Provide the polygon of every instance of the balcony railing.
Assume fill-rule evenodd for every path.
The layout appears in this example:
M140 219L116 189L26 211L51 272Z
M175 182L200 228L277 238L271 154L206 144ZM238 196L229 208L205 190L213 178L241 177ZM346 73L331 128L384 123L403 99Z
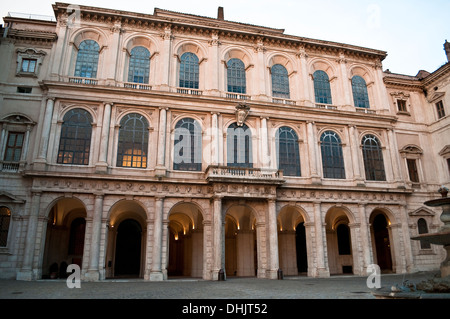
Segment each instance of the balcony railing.
M296 105L296 101L288 99L281 98L277 98L273 97L272 100L273 103L289 105Z
M282 183L284 182L283 176L283 172L281 170L271 169L254 168L238 167L232 167L217 165L210 165L206 171L206 179L209 181L225 181L229 182L236 181L236 182L241 181L250 182L252 181L257 182Z
M75 77L69 77L69 83L81 84L92 85L98 85L98 79L93 78Z
M139 90L151 90L152 88L152 86L147 84L139 83L127 82L123 82L122 84L124 88L134 89Z
M18 162L0 162L0 170L1 172L14 173L18 172L20 167L20 163Z
M202 91L197 89L187 88L177 88L176 91L178 93L192 95L198 96L202 95Z
M356 112L371 114L376 114L376 112L377 111L373 110L367 108L363 108L355 107Z
M250 100L251 98L251 96L249 95L237 93L233 93L227 92L226 94L226 98L230 99L243 100Z
M338 109L337 106L329 104L320 104L316 103L315 106L317 108L325 109L336 110Z

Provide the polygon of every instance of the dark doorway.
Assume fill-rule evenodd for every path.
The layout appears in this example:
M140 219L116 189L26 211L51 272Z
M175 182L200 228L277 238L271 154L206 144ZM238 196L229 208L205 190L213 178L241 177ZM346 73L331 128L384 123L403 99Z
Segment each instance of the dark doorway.
M296 246L297 264L298 272L301 273L307 272L307 257L306 236L305 227L303 222L302 222L297 225L296 230Z
M392 271L392 260L390 246L389 233L387 228L388 224L386 218L383 214L379 214L374 218L373 225L373 229L374 233L377 262L381 270L388 271Z
M139 277L140 272L141 250L141 237L142 229L140 224L136 220L128 219L120 223L117 233L115 263L115 276Z

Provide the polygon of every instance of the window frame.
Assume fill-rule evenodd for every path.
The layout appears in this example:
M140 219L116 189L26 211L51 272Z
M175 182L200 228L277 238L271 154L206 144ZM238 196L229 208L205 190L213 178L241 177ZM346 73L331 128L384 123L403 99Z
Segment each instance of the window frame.
M354 75L351 80L351 85L352 89L354 106L358 108L364 108L369 109L370 107L370 103L368 91L367 84L365 80L362 76L356 75Z
M375 135L371 134L366 134L362 137L361 144L361 149L363 157L363 161L365 173L365 179L368 181L386 181L386 173L385 169L383 152L383 148L379 139ZM367 141L374 141L376 146L375 148L373 144L367 145L366 144Z
M135 83L148 84L150 76L150 65L151 53L149 49L144 46L136 46L131 49L128 64L128 70L127 79L129 83ZM138 71L139 75L136 75L140 78L138 79L142 78L142 81L136 81L135 79L136 77L135 72Z
M435 105L436 110L437 118L440 119L444 118L446 115L443 100L440 100L436 102Z
M199 89L200 65L200 61L198 57L195 53L189 52L184 52L179 59L178 86L181 88Z
M327 104L332 105L332 95L330 81L328 74L322 70L316 70L313 74L314 93L315 99L315 103L320 104Z
M97 41L90 39L82 40L77 48L77 52L75 60L74 75L76 77L95 79L97 78L99 69L100 47L99 43ZM95 48L88 48L84 49L84 46L90 44Z
M42 64L47 53L42 50L37 50L33 48L28 48L24 49L16 49L17 57L16 64L17 62L16 75L18 77L39 77L40 68ZM33 71L23 71L23 62L28 60L35 60L35 66Z
M8 206L2 205L0 205L0 248L4 249L8 249L9 237L11 228L12 220L12 214L11 210ZM2 244L3 240L5 242L3 246ZM7 219L6 223L5 219ZM2 211L5 210L5 212Z
M149 139L150 141L149 130L150 124L146 117L139 113L134 112L126 114L121 118L118 132L117 143L116 163L116 167L138 169L147 169L149 162ZM137 128L136 123L138 121L142 124L142 128ZM133 121L133 125L127 124L131 121ZM124 162L131 164L129 165L123 165ZM128 154L128 152L131 150L133 154ZM126 146L132 145L130 149ZM123 159L126 157L130 159ZM140 140L138 140L140 134ZM131 137L131 139L127 138Z
M62 121L58 147L57 158L56 160L57 164L66 165L75 165L86 166L90 165L92 149L93 125L93 118L90 112L83 108L74 108L69 110L65 113ZM77 115L79 117L83 116L86 121L81 125L76 125L76 122L68 122L68 120L75 116L75 111L82 112ZM76 150L82 144L84 147L84 151ZM65 162L66 155L72 160L68 162ZM79 133L86 136L79 139ZM75 162L76 158L83 163ZM74 155L82 154L80 158ZM71 139L70 135L74 135L75 137ZM73 153L71 158L68 154ZM87 131L82 131L83 127ZM75 150L69 147L72 146ZM74 143L70 142L74 140ZM84 142L80 143L80 141Z
M244 123L241 127L235 122L229 125L227 129L227 166L230 167L249 168L253 168L252 133L250 128ZM243 156L244 162L241 162L241 160ZM237 130L238 134L234 134Z
M322 162L322 173L324 178L337 179L346 179L345 166L345 161L343 153L342 142L340 136L335 132L331 130L327 130L322 133L320 137L320 141ZM328 151L328 153L331 153L331 161L327 161L329 158L324 151ZM331 141L327 141L323 140L329 136L330 140ZM332 164L325 166L326 162ZM335 142L332 142L331 139L334 138Z
M298 136L294 129L288 126L281 126L276 132L276 144L277 166L279 170L283 170L283 175L293 177L301 177L301 163L300 156L299 141ZM282 134L286 134L286 137L282 137ZM285 149L285 152L282 150Z
M283 65L279 64L274 64L270 69L272 89L272 96L274 97L286 99L290 99L290 87L288 70Z
M227 87L227 93L247 94L246 77L246 70L245 65L243 61L237 58L231 58L226 62L227 70L227 79L226 83Z
M173 170L180 171L190 171L197 172L202 171L202 131L201 127L199 123L196 119L189 117L185 117L177 121L174 132L174 139ZM177 145L183 140L185 135L187 135L182 132L188 132L189 138L188 142L189 144L189 155L186 157L185 155L181 155L181 157L177 157L177 150L184 152L184 147L185 145L180 148ZM189 157L190 161L189 163L185 163L183 159ZM180 161L176 159L182 159Z

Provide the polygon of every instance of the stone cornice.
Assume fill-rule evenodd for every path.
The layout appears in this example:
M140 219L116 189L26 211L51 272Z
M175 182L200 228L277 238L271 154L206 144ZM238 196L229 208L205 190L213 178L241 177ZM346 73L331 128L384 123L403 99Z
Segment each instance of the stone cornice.
M319 40L284 34L284 30L241 23L174 12L160 9L155 9L154 15L130 12L86 6L78 6L80 9L80 18L85 21L105 23L112 23L120 21L123 29L156 29L160 31L169 26L173 33L193 33L209 37L213 34L218 34L220 38L250 42L254 44L258 41L262 41L268 45L288 47L296 50L303 48L310 50L322 50L338 55L340 51L347 55L358 56L359 58L372 59L381 61L388 55L383 51L335 42ZM58 2L52 6L58 22L62 16L67 16L67 9L69 4Z

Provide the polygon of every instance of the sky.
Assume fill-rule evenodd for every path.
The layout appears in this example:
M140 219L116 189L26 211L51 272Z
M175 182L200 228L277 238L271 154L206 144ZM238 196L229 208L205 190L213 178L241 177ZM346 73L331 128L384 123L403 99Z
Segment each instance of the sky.
M313 0L160 0L72 0L60 1L61 2L149 14L153 14L154 8L216 18L219 5L223 7L225 20L276 28L285 29L285 34L348 44L385 51L389 54L383 62L383 70L389 69L391 72L415 76L419 70L434 71L447 62L443 45L446 39L450 40L450 0ZM53 16L52 4L57 1L43 0L18 0L11 2L3 1L0 10L1 18L7 16L8 12L15 12Z

